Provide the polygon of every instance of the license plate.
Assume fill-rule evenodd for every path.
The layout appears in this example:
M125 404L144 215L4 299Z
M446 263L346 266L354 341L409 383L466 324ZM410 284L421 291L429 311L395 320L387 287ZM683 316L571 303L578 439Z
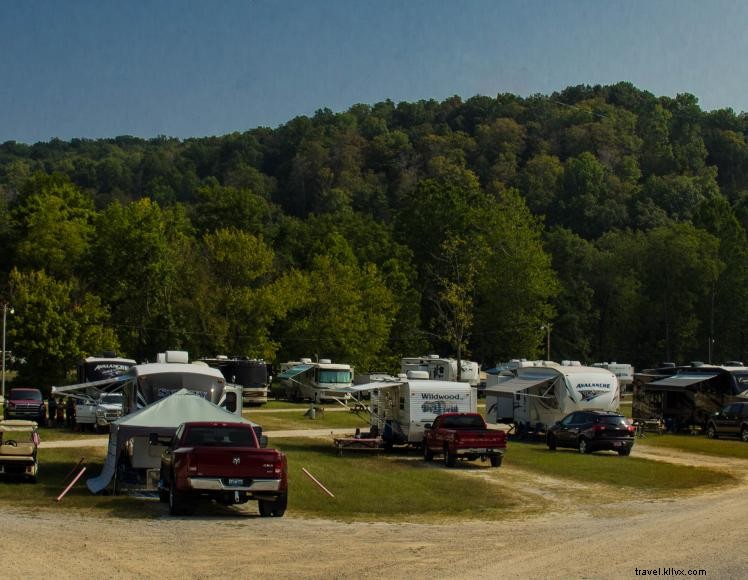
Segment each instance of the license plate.
M231 486L242 486L244 482L243 479L236 479L230 478L228 481L228 485Z
M622 444L622 442L614 442L614 447L620 447Z
M467 450L467 452L472 453L476 453L483 454L487 452L487 449L485 448L474 448L476 449L471 449Z

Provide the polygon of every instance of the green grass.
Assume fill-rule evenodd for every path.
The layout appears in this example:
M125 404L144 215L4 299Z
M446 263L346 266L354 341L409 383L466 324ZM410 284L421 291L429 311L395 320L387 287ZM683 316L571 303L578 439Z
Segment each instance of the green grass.
M81 432L76 432L66 427L56 427L52 428L48 427L40 427L39 430L40 437L42 442L49 441L77 440L88 439L95 439L106 438L110 435L108 431L97 434L91 431Z
M338 412L318 414L316 420L304 416L306 409L297 413L284 412L280 413L243 413L243 416L261 425L264 431L291 429L352 428L359 427L367 430L369 425L368 417L360 416L350 412Z
M624 488L656 492L685 491L705 486L733 483L735 479L729 474L716 470L678 465L633 457L620 457L615 454L604 452L583 455L574 450L565 450L549 451L545 445L511 442L503 465L509 467L519 467L549 476L563 478L588 483L598 483L612 485Z
M736 439L721 439L713 440L704 436L682 435L659 435L647 434L647 437L641 440L642 444L649 446L671 448L689 452L700 453L707 455L748 459L748 444Z
M498 519L519 502L517 498L502 492L500 485L476 478L459 477L454 471L428 465L415 455L390 456L365 452L353 452L339 457L334 454L331 444L320 441L283 439L278 441L279 447L288 454L290 483L289 508L294 514L348 520L429 521L449 519ZM334 494L336 498L330 498L302 472L302 467L306 468Z
M85 479L100 474L106 448L98 448L52 449L40 449L38 454L40 464L38 481L35 485L21 480L3 479L0 483L0 505L23 510L54 509L77 513L108 515L122 517L153 517L163 515L163 509L158 507L156 502L146 502L126 496L112 496L92 495L85 486ZM64 480L82 457L85 458L86 471L67 495L58 503L56 499L70 482L72 476L66 481Z

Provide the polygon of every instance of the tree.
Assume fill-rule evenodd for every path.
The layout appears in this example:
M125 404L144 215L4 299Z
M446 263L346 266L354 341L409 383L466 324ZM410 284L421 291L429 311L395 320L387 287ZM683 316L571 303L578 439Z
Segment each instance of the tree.
M92 230L91 222L94 215L93 202L64 176L37 174L25 184L12 207L13 216L18 228L18 241L16 247L16 264L23 268L43 270L62 279L70 279L80 265L81 260L87 251Z
M15 309L12 324L8 333L14 351L27 362L20 367L19 379L30 384L50 385L66 381L68 373L81 358L103 350L115 350L118 346L116 335L108 325L109 313L96 296L86 293L78 294L70 282L59 282L41 271L23 273L14 268L10 276L11 295Z

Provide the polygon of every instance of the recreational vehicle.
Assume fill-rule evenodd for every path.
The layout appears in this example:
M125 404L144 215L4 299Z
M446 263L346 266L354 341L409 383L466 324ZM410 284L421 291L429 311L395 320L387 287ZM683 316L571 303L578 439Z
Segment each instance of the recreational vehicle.
M100 355L87 357L79 362L77 369L77 377L78 383L94 382L115 377L125 373L128 369L137 364L135 360L126 358L119 357L113 352L108 352Z
M705 428L709 417L727 404L748 400L748 368L737 362L720 365L709 365L694 363L690 366L666 366L658 368L646 369L634 375L632 413L634 419L647 420L660 420L668 430L674 431L696 426Z
M269 386L272 380L269 365L264 360L234 357L230 358L222 354L212 358L199 359L211 367L219 369L228 383L241 387L244 405L260 406L267 403Z
M370 411L371 430L380 433L386 445L401 444L421 445L424 437L424 426L433 422L438 415L449 412L475 413L477 409L477 391L468 384L451 381L430 380L427 371L411 371L398 377L357 386L356 391L371 391Z
M514 425L519 433L531 431L537 432L545 430L571 412L579 410L597 410L618 411L620 397L618 380L613 373L603 368L583 366L578 361L564 361L563 365L549 361L516 361L511 370L504 370L501 374L488 376L486 391L487 421Z
M632 365L623 363L609 362L604 362L600 363L592 363L593 367L605 368L615 374L618 380L621 393L625 392L629 389L629 385L633 384L634 374L634 369Z
M306 399L314 403L326 401L337 401L348 396L347 392L353 384L353 367L347 364L334 364L328 359L321 359L317 362L313 362L310 358L303 358L299 361L292 361L281 364L281 372L278 376L286 390L286 397L292 400Z
M410 371L424 371L428 373L428 378L433 380L452 381L458 381L458 360L450 358L442 358L437 355L433 354L419 357L406 357L401 359L401 372L406 373ZM460 360L460 381L469 383L472 387L477 387L480 382L480 368L477 362L465 360Z

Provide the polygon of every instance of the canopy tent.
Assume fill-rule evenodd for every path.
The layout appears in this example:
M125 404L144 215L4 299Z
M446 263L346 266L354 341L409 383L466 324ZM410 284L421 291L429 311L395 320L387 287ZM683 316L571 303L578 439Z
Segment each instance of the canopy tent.
M220 407L200 396L184 388L177 392L146 407L119 419L111 424L111 429L107 456L101 475L87 480L86 485L92 493L99 493L107 487L114 476L120 454L127 441L134 437L147 437L152 433L156 433L163 438L173 436L180 424L191 421L226 422L239 422L252 425L257 430L259 426L254 423Z
M278 375L277 379L290 379L310 370L315 366L311 364L301 364L290 368L283 372Z
M520 377L516 377L500 383L486 388L486 392L491 392L515 394L519 392L554 380L556 377L523 378Z
M645 385L645 390L666 391L681 391L689 386L712 379L718 376L717 374L691 373L680 373L682 374L673 375L665 378L650 382Z

